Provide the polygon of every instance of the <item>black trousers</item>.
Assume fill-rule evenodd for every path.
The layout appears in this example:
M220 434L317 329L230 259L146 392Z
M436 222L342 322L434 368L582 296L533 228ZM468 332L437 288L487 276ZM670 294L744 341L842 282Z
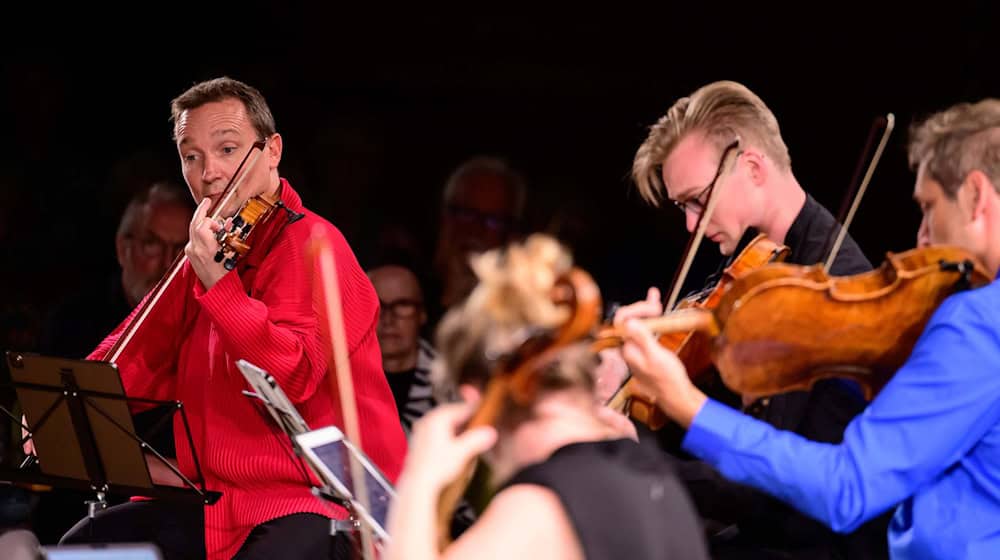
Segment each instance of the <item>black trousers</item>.
M179 504L154 500L128 503L108 508L96 515L93 521L85 517L63 537L59 544L150 542L158 546L165 560L202 559L206 557L204 537L204 522L203 507L199 505ZM326 558L340 560L349 560L355 557L352 539L345 533L330 536L331 521L325 517L309 513L298 513L275 519L254 528L234 559L239 560L250 560L279 558L283 560Z

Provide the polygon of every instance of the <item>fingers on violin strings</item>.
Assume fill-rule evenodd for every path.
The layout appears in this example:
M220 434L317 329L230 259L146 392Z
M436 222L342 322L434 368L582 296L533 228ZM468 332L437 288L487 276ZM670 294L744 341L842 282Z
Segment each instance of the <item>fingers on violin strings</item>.
M645 300L630 304L619 309L616 313L613 322L615 326L622 327L629 319L648 317L654 317L662 314L662 305L659 299L659 292L655 288L651 288L650 296L655 296L655 300L649 297ZM655 293L651 291L656 290Z
M189 238L194 239L199 228L206 218L208 209L211 203L210 199L206 198L201 201L196 208L189 226Z
M644 309L648 315L645 316L658 316L663 314L663 303L661 298L661 294L658 288L654 287L650 287L647 292L647 297L644 303L645 304Z
M624 332L626 340L634 343L644 350L646 350L658 344L649 328L639 320L629 320L624 325Z
M659 289L655 287L650 287L647 292L647 296L646 301L654 305L658 306L662 305L661 296Z
M198 205L195 212L194 216L199 221L206 218L209 214L210 209L212 204L212 200L208 198L204 198Z

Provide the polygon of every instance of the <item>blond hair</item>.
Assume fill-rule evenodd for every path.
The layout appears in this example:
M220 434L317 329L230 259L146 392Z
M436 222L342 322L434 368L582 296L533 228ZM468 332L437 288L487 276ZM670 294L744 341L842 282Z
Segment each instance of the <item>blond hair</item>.
M974 170L980 170L989 177L995 187L1000 193L1000 99L985 99L976 103L960 103L933 115L911 127L908 154L910 166L915 170L926 161L926 171L930 177L939 183L947 196L953 199L966 176Z
M758 96L741 84L731 81L717 81L700 88L689 96L681 98L652 126L646 139L638 149L633 162L632 176L642 197L655 207L666 194L660 173L662 164L685 136L693 132L700 132L720 150L739 137L744 147L749 144L755 145L773 160L779 169L787 172L791 167L790 154L781 136L777 118Z
M553 238L542 234L534 234L521 243L514 243L503 249L490 250L472 259L472 268L480 281L465 302L446 313L436 332L436 349L440 352L431 373L437 396L442 400L452 399L457 385L469 384L483 388L500 362L532 336L560 327L568 318L569 310L554 303L552 299L553 288L560 277L571 269L572 261L568 251ZM597 362L596 356L582 343L569 347L539 373L538 388L543 391L577 387L593 391L592 371Z

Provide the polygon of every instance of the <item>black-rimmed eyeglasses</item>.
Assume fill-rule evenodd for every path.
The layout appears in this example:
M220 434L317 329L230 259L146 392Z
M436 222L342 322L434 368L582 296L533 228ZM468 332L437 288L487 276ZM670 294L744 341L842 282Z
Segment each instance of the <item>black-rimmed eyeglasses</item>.
M405 319L415 317L422 308L423 305L421 301L412 299L402 298L390 301L379 300L381 311L381 316L385 317L390 314L396 318Z
M671 201L685 214L689 209L692 213L700 215L704 210L713 189L723 172L729 153L733 150L739 147L740 141L737 139L727 146L722 152L716 173L709 184L695 195L682 201L673 200ZM737 159L742 154L742 150L736 154Z

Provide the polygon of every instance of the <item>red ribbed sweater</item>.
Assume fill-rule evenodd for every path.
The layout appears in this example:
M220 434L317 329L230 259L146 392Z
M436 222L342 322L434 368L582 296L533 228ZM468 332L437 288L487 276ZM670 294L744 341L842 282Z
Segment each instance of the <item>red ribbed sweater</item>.
M304 208L297 194L283 178L280 197L291 210L305 213L305 218L286 226L285 216L275 216L256 233L252 251L207 292L187 262L117 362L127 395L146 398L183 401L207 488L223 492L219 503L205 507L205 539L208 559L232 558L254 526L292 513L307 512L343 518L344 510L334 509L314 497L290 455L290 445L269 416L262 415L249 398L240 393L249 387L234 362L242 358L272 373L312 429L332 424L343 427L341 407L327 389L328 350L321 330L319 290L315 290L306 253L311 230L316 223L324 225L334 248L364 450L390 479L396 479L406 452L406 443L390 389L382 371L380 351L375 332L378 315L378 297L342 234L333 225ZM196 475L180 416L176 414L174 427L179 469L192 479ZM131 317L102 342L89 359L102 359Z

